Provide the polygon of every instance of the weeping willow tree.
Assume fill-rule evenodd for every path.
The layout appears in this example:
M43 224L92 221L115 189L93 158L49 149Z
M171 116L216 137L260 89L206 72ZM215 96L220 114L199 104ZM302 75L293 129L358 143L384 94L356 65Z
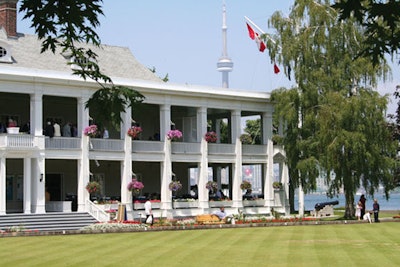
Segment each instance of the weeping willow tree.
M385 111L387 104L387 96L381 96L372 90L380 77L385 79L389 68L383 59L375 66L369 61L358 56L363 47L363 28L353 20L342 21L338 20L339 15L335 9L331 8L329 0L297 0L294 4L288 17L284 17L280 12L275 12L269 21L269 26L277 31L274 35L265 36L271 59L285 66L286 75L293 76L297 85L290 89L281 88L272 92L272 99L276 102L275 113L275 123L282 119L285 125L283 144L286 152L290 178L290 194L291 210L294 211L294 189L300 186L306 193L316 189L316 178L325 176L329 189L330 197L343 191L346 198L346 208L345 217L349 218L354 215L354 194L361 185L371 196L380 184L386 185L387 197L393 168L395 147L385 124Z

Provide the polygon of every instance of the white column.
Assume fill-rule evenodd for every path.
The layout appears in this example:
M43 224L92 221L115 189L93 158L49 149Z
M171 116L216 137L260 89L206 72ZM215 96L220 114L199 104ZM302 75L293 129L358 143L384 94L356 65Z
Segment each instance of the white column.
M171 217L171 215L167 214L167 210L171 210L172 208L172 193L170 189L169 191L169 184L172 180L172 174L171 151L171 141L169 140L164 140L164 159L161 163L161 207L163 211L163 217Z
M289 174L288 165L284 162L280 164L281 166L281 181L284 186L285 192L285 215L288 216L290 215L290 211L289 192Z
M43 135L43 93L41 92L34 92L36 93L30 95L30 128L31 126L30 132L32 135L39 136Z
M81 137L81 156L78 160L78 168L77 195L78 211L81 212L85 211L86 200L89 200L90 195L85 188L90 179L90 172L89 149L89 144L90 138L82 134L84 128L88 126L89 122L89 110L85 108L85 104L89 97L88 95L84 95L77 99L77 129L77 133L78 137Z
M301 183L299 183L298 194L299 194L298 198L299 204L298 202L299 206L299 216L302 217L304 216L304 191L303 191Z
M166 104L160 106L160 141L164 141L166 139L166 135L167 133L171 128L171 106Z
M233 169L233 178L232 193L233 207L241 207L243 206L242 201L243 196L242 198L243 193L241 189L240 190L240 185L242 182L242 144L239 138L237 138L236 141L235 152L236 156L234 165L232 163Z
M6 213L6 159L4 153L2 153L0 159L0 191L1 189L0 196L0 215L5 215Z
M199 170L198 185L198 193L199 207L204 209L209 207L209 192L206 188L205 186L208 180L208 145L204 138L202 138L201 143L201 161L198 165Z
M204 135L206 134L207 130L207 108L205 107L200 107L198 108L197 109L197 142L201 142L202 139L204 139Z
M32 185L31 183L32 189L32 213L45 213L45 179L46 181L45 172L45 160L44 153L40 153L37 158L32 159Z
M267 144L268 140L270 140L272 139L273 131L273 113L272 115L273 110L269 110L271 111L262 114L262 144Z
M221 121L223 120L219 119L217 119L213 121L213 125L215 125L215 131L217 135L217 143L220 143L221 139Z
M241 114L240 110L233 110L235 111L231 111L231 133L232 143L237 143L235 142L240 141L241 129Z
M84 128L88 126L89 122L89 110L85 108L85 104L88 100L89 99L89 95L83 95L83 96L77 99L77 129L77 136L80 137L84 134L82 134L84 129Z
M30 214L31 212L31 188L32 176L31 165L32 159L30 158L24 158L24 173L23 178L24 176L23 189L23 210L24 214Z
M82 134L81 141L81 157L78 161L78 179L77 196L78 212L82 212L86 211L85 207L86 203L86 200L89 200L90 195L85 188L90 179L90 172L89 149L89 137Z
M132 138L127 135L127 132L131 125L131 107L127 108L125 113L121 114L122 120L123 120L120 127L121 131L121 137L124 141L124 159L121 163L121 187L120 191L121 197L121 203L126 204L127 213L132 211L132 194L127 188L128 183L131 181L132 175Z
M267 163L263 164L264 174L264 197L266 201L266 204L271 207L274 203L274 191L272 185L272 184L274 180L273 159L273 144L271 139L270 138L267 142Z

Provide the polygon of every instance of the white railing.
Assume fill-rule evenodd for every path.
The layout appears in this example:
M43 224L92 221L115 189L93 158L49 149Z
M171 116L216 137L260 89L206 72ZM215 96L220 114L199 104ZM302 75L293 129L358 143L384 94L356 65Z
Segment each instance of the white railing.
M89 200L87 200L86 203L86 211L91 215L97 220L101 222L105 222L110 221L110 217L109 213L106 212L95 204Z
M233 144L210 144L209 142L208 147L208 153L211 154L235 154L235 145Z
M41 146L41 140L44 138L40 137L26 134L12 134L8 135L6 134L2 134L4 135L0 135L0 147L15 148L40 148Z
M242 154L245 155L266 155L267 153L267 145L243 145L242 148Z
M90 141L90 145L89 146L91 150L112 151L124 151L124 140L110 139L102 139L90 138L89 143Z
M199 154L200 152L200 143L188 143L172 142L171 145L171 152L174 154L186 153L195 154L195 153Z
M163 152L164 148L164 143L160 141L147 141L133 140L132 143L132 151L133 153L148 152Z
M55 149L59 150L68 149L80 149L81 145L81 140L80 138L70 137L55 137L51 138L47 137L45 139L45 148L48 149Z

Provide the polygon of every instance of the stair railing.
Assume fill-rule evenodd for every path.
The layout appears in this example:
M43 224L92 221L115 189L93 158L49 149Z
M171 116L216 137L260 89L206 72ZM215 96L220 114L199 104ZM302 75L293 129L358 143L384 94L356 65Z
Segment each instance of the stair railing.
M105 222L110 221L110 214L106 212L91 201L87 199L86 204L86 208L87 212L91 215L97 220L101 222Z

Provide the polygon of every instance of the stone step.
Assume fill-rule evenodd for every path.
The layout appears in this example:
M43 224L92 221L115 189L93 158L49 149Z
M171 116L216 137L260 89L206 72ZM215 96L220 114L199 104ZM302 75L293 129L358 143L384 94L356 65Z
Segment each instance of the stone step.
M97 223L97 220L87 213L81 212L73 212L69 213L57 213L35 214L9 214L0 216L0 230L4 230L6 231L12 227L19 227L25 230L52 231L74 230L78 230L88 225L92 224Z

